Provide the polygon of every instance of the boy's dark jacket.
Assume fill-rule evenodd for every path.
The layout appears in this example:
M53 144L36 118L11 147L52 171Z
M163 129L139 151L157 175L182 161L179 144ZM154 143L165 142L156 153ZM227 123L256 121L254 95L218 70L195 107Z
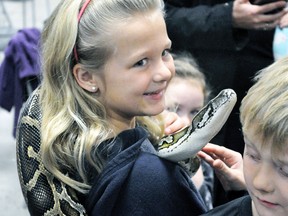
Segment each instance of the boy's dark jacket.
M233 216L252 216L252 206L251 199L249 195L247 195L242 197L241 197L223 205L217 207L202 215L200 216L228 216L226 215Z

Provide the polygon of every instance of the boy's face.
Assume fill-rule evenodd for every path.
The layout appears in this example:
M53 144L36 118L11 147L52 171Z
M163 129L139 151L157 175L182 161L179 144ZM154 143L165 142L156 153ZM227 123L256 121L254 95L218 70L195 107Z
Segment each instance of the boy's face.
M288 216L288 153L284 152L284 157L273 157L271 147L273 143L269 141L262 149L261 144L262 140L253 133L253 126L244 134L245 146L243 158L244 160L244 175L248 191L253 201L253 215L269 216L267 215Z

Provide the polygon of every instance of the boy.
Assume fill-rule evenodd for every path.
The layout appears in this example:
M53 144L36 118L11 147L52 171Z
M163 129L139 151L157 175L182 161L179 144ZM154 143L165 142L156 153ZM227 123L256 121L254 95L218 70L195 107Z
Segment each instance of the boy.
M255 78L256 82L250 89L242 102L240 109L240 118L242 126L245 144L243 159L243 172L247 190L250 196L244 196L219 207L215 208L203 215L211 215L215 216L222 215L227 215L231 216L236 215L254 216L273 215L281 216L288 215L288 58L284 58L277 61L268 67L259 72ZM203 156L216 170L216 172L229 176L228 169L235 174L241 169L241 162L236 163L226 162L230 159L227 150L222 147L212 145L208 145L202 150L211 156L210 158ZM239 188L243 188L243 185L239 184Z

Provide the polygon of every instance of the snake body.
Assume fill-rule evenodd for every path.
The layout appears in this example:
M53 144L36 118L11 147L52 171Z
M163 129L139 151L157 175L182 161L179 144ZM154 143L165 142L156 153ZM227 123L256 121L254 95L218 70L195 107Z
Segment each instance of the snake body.
M68 215L70 216L87 215L85 209L78 199L76 191L54 177L45 167L40 156L40 128L42 115L39 103L39 91L37 88L27 101L23 107L18 124L16 143L17 155L17 165L21 188L30 213L32 215ZM159 156L174 161L187 160L192 163L189 166L196 164L194 155L220 130L228 117L233 107L236 100L236 93L232 90L228 89L223 91L206 105L197 115L190 126L177 133L164 137L159 144L158 151ZM185 161L184 165L188 165Z

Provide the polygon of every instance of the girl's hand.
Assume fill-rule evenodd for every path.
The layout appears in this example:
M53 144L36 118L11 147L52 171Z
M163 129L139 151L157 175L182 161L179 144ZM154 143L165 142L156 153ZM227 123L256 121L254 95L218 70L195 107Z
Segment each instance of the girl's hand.
M242 155L237 152L221 146L209 143L202 149L203 150L197 154L212 166L225 191L234 190L246 190L246 186L243 173L243 162Z
M165 135L168 135L174 133L178 131L184 127L186 126L184 121L174 112L171 112L166 110L161 113L163 119L164 125L164 131Z

